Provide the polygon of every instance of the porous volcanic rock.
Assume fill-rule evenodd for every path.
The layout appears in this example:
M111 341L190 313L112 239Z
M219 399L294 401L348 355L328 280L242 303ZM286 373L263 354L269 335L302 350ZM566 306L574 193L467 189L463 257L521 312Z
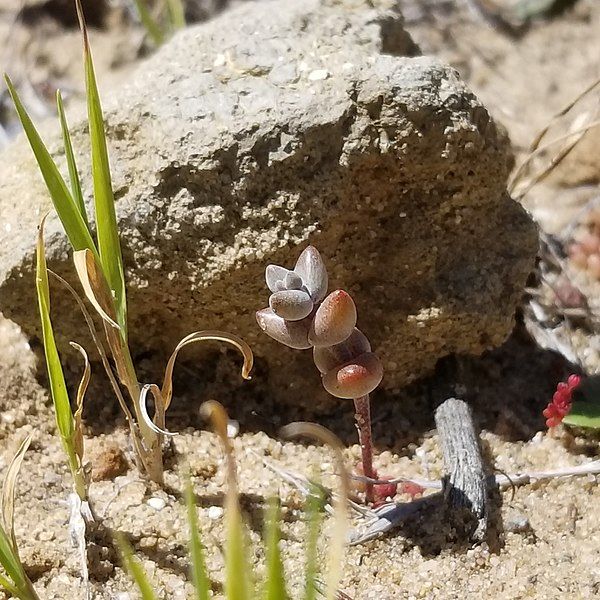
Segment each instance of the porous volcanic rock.
M512 161L508 140L454 70L429 57L419 57L394 8L371 8L358 1L288 0L243 4L215 20L183 30L141 66L127 88L104 93L111 160L129 285L130 337L135 354L162 356L191 330L220 328L241 334L254 348L259 364L257 375L277 398L318 402L325 397L309 353L283 348L258 330L253 313L268 302L263 273L268 262L290 266L308 242L318 246L329 268L331 289L345 288L357 301L360 328L368 335L385 366L384 387L394 389L430 371L439 358L452 352L479 353L502 342L512 328L514 311L536 251L536 231L524 210L507 196L505 183ZM21 139L5 152L0 163L0 309L35 339L39 333L33 286L34 246L39 217L49 208L49 199L29 150ZM54 319L62 341L83 337L82 321L71 299L57 289L53 296ZM71 272L69 250L55 216L47 222L48 257L53 268L62 274ZM91 196L86 123L81 116L71 119L86 196ZM45 127L50 149L63 162L58 124ZM75 353L64 358L79 365Z

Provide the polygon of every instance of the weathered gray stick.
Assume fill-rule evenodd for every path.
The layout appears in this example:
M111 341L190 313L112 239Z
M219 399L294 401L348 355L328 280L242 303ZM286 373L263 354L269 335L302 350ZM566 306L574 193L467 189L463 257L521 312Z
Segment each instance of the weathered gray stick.
M435 420L443 452L445 467L447 474L444 478L444 493L451 521L469 532L471 539L481 541L486 535L488 522L487 499L487 483L478 435L475 429L470 408L466 402L456 398L448 398L435 410Z

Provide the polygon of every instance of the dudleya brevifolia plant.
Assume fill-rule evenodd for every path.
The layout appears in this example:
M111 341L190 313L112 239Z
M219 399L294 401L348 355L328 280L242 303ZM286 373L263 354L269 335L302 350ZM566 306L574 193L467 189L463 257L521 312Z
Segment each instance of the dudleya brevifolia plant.
M379 385L383 376L383 369L380 360L371 350L371 346L366 336L356 327L357 315L355 303L349 294L343 290L335 290L327 295L328 281L327 270L319 252L312 246L308 246L300 255L293 270L270 264L266 269L266 283L272 293L269 299L269 307L256 312L257 321L262 330L275 340L295 349L313 349L314 362L321 374L324 388L332 395L338 398L354 400L362 454L362 470L365 477L373 479L377 477L372 464L372 445L369 394ZM368 503L373 501L373 484L366 484L366 496Z

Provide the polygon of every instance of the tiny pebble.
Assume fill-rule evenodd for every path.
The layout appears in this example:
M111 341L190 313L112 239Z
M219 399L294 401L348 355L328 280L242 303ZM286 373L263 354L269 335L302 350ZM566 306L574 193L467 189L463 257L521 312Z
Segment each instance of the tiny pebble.
M324 80L328 78L330 74L326 69L318 69L310 72L308 76L309 81L313 81Z
M222 507L218 506L211 506L208 510L208 518L212 520L216 520L221 518L223 515L224 511Z
M227 437L231 439L236 437L238 435L240 427L239 426L239 422L235 420L229 420L227 426Z
M153 497L149 499L148 498L147 504L152 508L157 511L160 511L165 508L166 504L165 500L161 498L157 497Z

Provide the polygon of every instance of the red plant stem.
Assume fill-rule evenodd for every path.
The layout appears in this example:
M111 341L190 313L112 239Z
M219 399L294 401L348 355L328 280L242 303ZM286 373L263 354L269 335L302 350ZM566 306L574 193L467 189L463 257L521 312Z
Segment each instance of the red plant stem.
M358 398L354 399L356 424L359 436L359 441L361 446L363 475L368 478L377 479L376 473L373 467L373 452L369 394ZM367 503L374 503L374 488L372 483L366 483L365 491Z

